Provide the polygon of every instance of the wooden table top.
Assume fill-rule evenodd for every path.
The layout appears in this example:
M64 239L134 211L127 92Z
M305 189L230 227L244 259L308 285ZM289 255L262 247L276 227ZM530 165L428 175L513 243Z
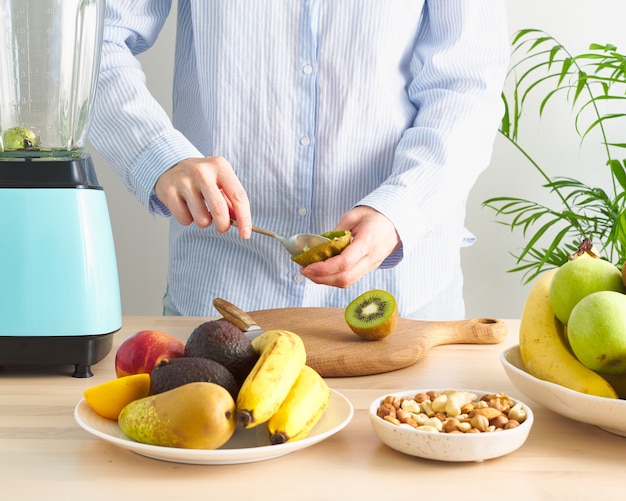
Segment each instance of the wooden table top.
M114 352L124 338L141 329L162 330L183 340L206 318L124 316L122 329L115 335L113 350L103 361L93 366L94 377L85 379L71 378L73 367L48 368L0 367L0 498L9 500L52 499L108 500L115 499L202 499L291 500L362 499L385 500L405 499L514 500L623 498L626 440L590 425L579 423L556 415L518 392L508 379L499 360L500 351L517 343L519 320L506 320L510 332L504 343L493 345L451 345L434 348L425 359L407 368L378 375L327 379L330 386L350 399L356 412L347 427L319 444L275 459L238 465L189 465L150 459L112 445L84 431L75 421L72 413L85 388L114 378ZM510 455L478 463L443 463L404 455L384 445L372 430L366 410L373 399L392 391L445 387L481 389L506 393L531 405L536 419L527 443Z

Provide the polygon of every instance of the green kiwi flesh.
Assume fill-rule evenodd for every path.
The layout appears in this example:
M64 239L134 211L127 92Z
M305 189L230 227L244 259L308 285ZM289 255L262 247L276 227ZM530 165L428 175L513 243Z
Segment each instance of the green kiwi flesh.
M371 290L362 294L353 300L346 308L344 316L348 325L354 333L366 340L380 340L390 335L396 329L398 318L398 310L396 300L389 292L382 290Z
M329 239L329 241L317 246L304 250L290 258L301 266L306 266L315 262L323 261L341 253L346 246L351 242L351 232L347 230L334 230L320 234Z

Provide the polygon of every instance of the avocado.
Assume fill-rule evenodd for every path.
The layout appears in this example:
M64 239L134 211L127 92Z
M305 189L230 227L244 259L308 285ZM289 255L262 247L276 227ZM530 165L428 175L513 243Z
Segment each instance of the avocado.
M153 395L167 391L192 382L209 382L220 385L228 391L234 399L237 397L239 386L231 372L221 364L210 359L194 357L182 357L164 361L153 368L150 375L151 383L150 393Z
M186 341L184 352L185 357L198 357L213 360L221 364L231 372L239 386L240 386L258 359L258 355L253 348L251 342L239 328L224 319L218 319L205 322L196 327Z

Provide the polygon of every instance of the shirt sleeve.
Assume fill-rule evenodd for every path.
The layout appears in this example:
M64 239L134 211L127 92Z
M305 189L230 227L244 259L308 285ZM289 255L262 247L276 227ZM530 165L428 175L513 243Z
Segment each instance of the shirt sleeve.
M136 198L152 212L168 216L169 212L153 193L154 187L159 176L178 162L186 158L203 156L173 125L167 113L151 94L146 85L146 78L140 63L135 56L153 45L170 11L172 0L107 0L99 78L89 139L94 146L110 164L125 186Z
M408 96L417 110L413 124L403 135L397 146L392 174L380 187L360 201L360 205L371 206L389 218L395 224L403 247L382 263L381 267L391 267L401 261L403 253L414 247L420 238L457 216L459 204L465 204L469 192L481 171L488 166L498 125L503 111L501 93L509 61L508 33L503 0L433 0L426 1L410 67L412 79L407 89Z

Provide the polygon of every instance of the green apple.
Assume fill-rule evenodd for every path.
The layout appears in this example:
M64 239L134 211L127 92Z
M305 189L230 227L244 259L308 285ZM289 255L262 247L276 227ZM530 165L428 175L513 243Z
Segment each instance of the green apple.
M624 287L620 270L616 266L605 260L598 258L583 256L561 265L554 275L550 286L549 297L550 302L556 316L563 324L568 325L570 315L576 304L586 296L596 291L607 291L624 292Z
M582 364L596 372L610 374L626 374L626 294L612 291L598 291L590 294L580 300L571 313L567 330L567 334L571 349Z

